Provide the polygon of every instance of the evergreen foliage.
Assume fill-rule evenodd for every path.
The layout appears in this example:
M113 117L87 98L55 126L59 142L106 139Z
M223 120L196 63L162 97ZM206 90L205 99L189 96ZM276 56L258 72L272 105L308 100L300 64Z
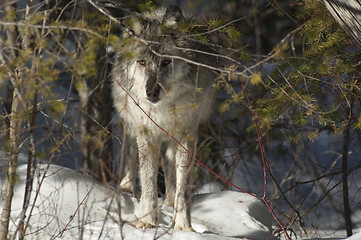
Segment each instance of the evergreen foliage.
M261 174L248 177L249 170L266 168L273 185L268 190L277 209L288 222L298 221L302 229L302 218L293 214L298 211L307 212L313 210L292 206L284 207L292 193L303 180L298 177L308 171L313 184L323 187L327 196L332 191L320 183L322 179L332 180L336 178L335 189L346 177L359 172L360 164L354 161L343 169L337 159L333 165L313 160L307 154L307 144L318 141L323 133L344 137L336 159L347 158L343 152L351 146L355 155L360 156L361 102L361 50L329 14L321 0L287 1L270 0L261 2L228 0L223 4L238 7L247 18L236 15L226 15L219 17L203 16L202 23L191 22L181 26L177 30L194 41L199 41L215 50L223 65L219 67L217 104L212 120L201 129L198 158L221 176L231 181L240 175L250 182L251 191L260 194L263 190L262 182L258 180ZM0 11L0 149L7 154L6 159L15 154L33 152L34 161L44 160L61 163L76 168L80 145L94 141L94 151L102 149L109 135L114 138L114 142L121 143L117 136L110 133L106 125L94 131L95 136L86 136L80 141L78 112L85 112L80 105L78 93L90 86L85 80L97 78L103 68L98 63L109 64L109 59L99 59L99 52L105 47L122 51L119 34L123 27L96 11L68 18L68 11L50 7L40 0L42 7L32 7L29 13L19 13L15 6ZM157 4L152 1L134 1L116 10L124 12L125 7L146 11L156 8ZM18 149L13 149L9 135L11 118L19 118ZM284 38L270 36L263 28L276 26L276 22L288 29ZM196 167L193 174L197 177L196 185L216 178L200 167ZM264 33L260 38L261 46L257 46L253 20L259 16L264 22L260 31ZM19 111L14 113L11 109L12 97L17 90L20 97ZM260 141L265 142L264 147L268 163L263 167L260 158ZM278 172L278 164L289 164L291 170L287 173ZM189 1L188 6L203 7L205 1ZM309 195L301 195L300 200L292 205L306 203ZM64 86L66 98L57 94L58 86ZM273 10L273 14L268 15L258 10L262 7ZM240 20L232 22L223 16L236 16ZM60 161L73 156L70 163ZM134 51L123 54L133 58ZM72 10L81 8L70 4ZM272 22L276 16L283 20ZM356 210L356 205L353 200L351 207ZM259 129L261 139L256 138ZM31 138L35 138L35 146L31 142ZM112 173L115 180L118 174ZM323 195L319 201L325 200Z

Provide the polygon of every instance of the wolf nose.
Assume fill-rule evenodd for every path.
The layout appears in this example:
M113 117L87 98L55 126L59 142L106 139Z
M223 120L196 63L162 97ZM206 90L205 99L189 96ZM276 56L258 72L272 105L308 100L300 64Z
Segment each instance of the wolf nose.
M147 97L147 99L150 101L154 103L158 102L160 99L159 100L159 95L160 89L156 88L154 90L154 88L150 90L147 89L146 91Z

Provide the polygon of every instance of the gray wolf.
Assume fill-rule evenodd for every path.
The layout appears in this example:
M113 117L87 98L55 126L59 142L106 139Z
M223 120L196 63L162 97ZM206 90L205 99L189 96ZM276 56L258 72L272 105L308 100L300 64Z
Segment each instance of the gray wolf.
M198 125L209 117L214 96L214 84L218 74L214 71L209 69L204 65L215 66L217 59L210 54L210 49L204 45L191 40L177 31L177 27L187 22L187 18L178 7L173 6L166 9L162 8L143 14L142 18L133 17L128 22L129 27L128 32L123 34L123 40L116 58L114 68L112 72L113 80L113 93L114 105L123 122L130 140L136 144L137 148L130 157L128 177L134 185L134 176L138 163L139 168L141 191L138 216L139 220L134 225L140 228L154 227L157 223L157 181L158 165L160 161L165 174L166 196L165 203L174 207L173 222L174 229L192 231L190 219L188 195L188 179L192 161L188 153L168 135L172 136L187 149L192 150L197 137Z

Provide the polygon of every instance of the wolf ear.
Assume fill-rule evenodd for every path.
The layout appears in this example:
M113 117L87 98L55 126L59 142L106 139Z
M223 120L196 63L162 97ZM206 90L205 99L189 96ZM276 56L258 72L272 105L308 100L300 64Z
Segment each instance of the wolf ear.
M163 18L162 23L168 26L173 26L179 23L184 21L184 17L182 12L179 7L173 5L167 8Z

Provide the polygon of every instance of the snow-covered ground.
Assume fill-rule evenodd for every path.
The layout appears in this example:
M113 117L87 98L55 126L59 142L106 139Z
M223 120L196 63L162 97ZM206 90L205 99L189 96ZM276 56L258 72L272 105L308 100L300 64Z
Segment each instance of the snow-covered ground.
M176 240L185 239L219 240L223 239L228 240L241 238L255 240L276 239L272 234L272 218L264 204L256 198L244 193L229 191L221 191L213 185L206 187L199 191L204 193L194 196L191 210L192 224L196 232L177 231L170 229L172 210L160 204L159 220L159 227L152 229L137 229L127 223L136 219L137 205L137 200L126 193L118 193L109 187L105 186L82 174L70 169L54 165L40 165L34 184L31 200L31 205L28 209L26 216L31 216L28 226L26 239L127 239L131 240L140 239L158 239L163 240L172 239ZM26 165L21 165L18 169L19 180L16 185L12 208L12 215L11 234L15 232L22 206L26 172ZM361 240L360 232L347 240ZM213 189L215 192L205 193L208 189ZM3 173L0 180L2 185L4 181ZM330 239L343 239L339 237Z

